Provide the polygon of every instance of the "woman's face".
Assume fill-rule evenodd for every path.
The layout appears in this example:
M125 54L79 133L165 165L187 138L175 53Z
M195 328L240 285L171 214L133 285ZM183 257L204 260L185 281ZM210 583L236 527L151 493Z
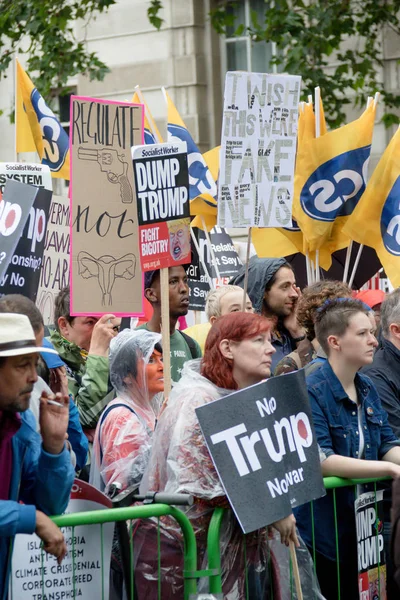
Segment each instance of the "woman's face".
M336 343L345 363L357 366L358 368L372 363L375 349L378 343L374 335L375 327L372 323L370 317L361 312L356 314L349 319L349 324L345 332L342 336L330 336L336 339Z
M164 369L162 359L162 354L155 349L152 354L146 367L146 380L149 397L150 399L156 394L164 391Z
M270 341L270 332L265 333L261 333L252 338L246 339L240 342L234 342L230 341L230 349L232 354L233 364L233 369L236 375L235 379L238 377L243 380L253 381L253 384L271 376L271 369L272 355L276 352Z

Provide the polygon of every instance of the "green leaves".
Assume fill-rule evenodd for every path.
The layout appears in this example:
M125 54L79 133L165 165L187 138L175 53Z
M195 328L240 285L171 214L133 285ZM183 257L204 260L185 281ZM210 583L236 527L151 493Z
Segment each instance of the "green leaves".
M345 122L346 116L343 108L350 103L360 107L366 106L367 96L384 89L383 74L379 67L382 63L382 52L381 41L388 27L400 35L400 0L387 0L383 3L375 0L314 0L307 2L300 0L276 0L266 5L264 16L261 20L255 11L251 11L251 22L245 33L242 27L239 33L251 35L253 41L276 42L277 56L272 59L272 63L277 65L279 71L302 75L303 84L303 100L307 99L317 85L321 87L327 121L331 127L337 127ZM228 26L237 35L239 23L235 21L233 8L236 2L232 0L220 0L218 7L211 11L211 23L218 33L225 33ZM387 110L382 122L387 126L400 122L399 117L391 109L400 107L400 96L385 92L382 99Z
M163 19L159 17L159 12L162 8L162 2L159 0L151 0L150 5L147 11L148 17L151 24L158 30L162 27Z
M27 68L29 74L37 85L41 94L51 103L51 92L55 89L60 90L65 87L69 77L80 74L88 76L92 80L102 80L108 71L107 66L93 53L88 52L85 43L77 40L74 32L75 22L79 19L84 19L86 23L98 13L104 11L117 0L26 0L22 1L10 0L0 0L0 78L5 76L5 72L16 52L20 54L24 52L28 55ZM21 44L24 40L24 51L21 51ZM29 47L25 44L28 36Z

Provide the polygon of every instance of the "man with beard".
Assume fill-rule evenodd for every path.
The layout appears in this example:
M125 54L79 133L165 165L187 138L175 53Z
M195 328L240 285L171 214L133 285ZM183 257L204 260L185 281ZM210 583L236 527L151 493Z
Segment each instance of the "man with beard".
M301 292L296 285L295 275L291 266L284 258L260 258L254 256L249 260L247 293L253 305L254 311L272 320L273 324L271 342L276 351L272 357L272 373L281 359L296 349L300 352L307 352L311 350L304 328L300 326L297 320L297 302ZM245 266L242 266L239 272L229 283L244 287Z
M193 339L175 328L179 317L184 316L188 313L189 305L189 290L186 272L183 266L169 267L169 301L170 335L171 373L172 380L176 382L180 379L183 366L186 361L192 359L201 357L201 350L199 344ZM151 304L153 308L153 314L150 320L146 323L137 329L144 328L151 332L161 333L161 301L160 270L151 271L145 272L145 296Z
M35 420L29 408L30 398L33 387L38 378L36 370L39 352L48 352L48 349L37 346L33 329L26 315L3 313L0 317L0 558L0 600L7 597L12 539L17 533L35 533L43 540L45 550L56 557L60 563L67 551L63 534L47 515L63 513L67 505L74 477L74 471L65 442L69 413L69 396L57 394L54 401L43 391L40 401L40 436L37 432Z

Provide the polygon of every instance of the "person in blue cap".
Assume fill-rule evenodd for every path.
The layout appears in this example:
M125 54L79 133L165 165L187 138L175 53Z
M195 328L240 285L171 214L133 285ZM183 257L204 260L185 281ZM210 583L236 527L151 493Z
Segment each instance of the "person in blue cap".
M52 352L41 352L42 364L41 375L35 384L31 395L30 408L34 415L38 426L39 420L39 408L40 396L44 390L49 394L59 392L70 397L69 406L68 440L67 444L71 452L71 459L78 473L85 465L88 452L88 441L83 431L80 423L78 410L71 396L68 392L68 382L65 370L65 365L49 340L44 339L44 324L42 315L32 300L20 294L11 294L0 297L0 313L11 313L27 315L34 331L37 345L52 350Z

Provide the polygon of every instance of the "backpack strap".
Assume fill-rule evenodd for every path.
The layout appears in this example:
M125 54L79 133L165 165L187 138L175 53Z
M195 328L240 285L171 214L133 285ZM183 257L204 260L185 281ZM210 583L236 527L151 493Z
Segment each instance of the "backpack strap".
M101 416L98 433L98 438L100 453L100 463L102 463L103 459L103 453L101 445L101 429L104 422L109 413L115 408L119 407L123 407L127 408L130 412L134 414L139 418L137 414L134 409L125 404L121 403L118 403L111 406L108 406L104 411Z
M192 359L202 358L201 357L201 355L199 355L197 346L193 338L186 334L182 331L178 330L179 332L183 337L189 348Z

